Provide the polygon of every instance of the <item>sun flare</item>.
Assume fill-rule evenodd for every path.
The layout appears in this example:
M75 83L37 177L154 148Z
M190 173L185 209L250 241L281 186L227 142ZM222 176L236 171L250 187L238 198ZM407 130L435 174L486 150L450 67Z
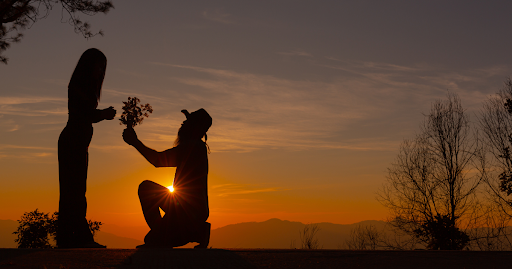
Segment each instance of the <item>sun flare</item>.
M168 188L171 193L172 191L173 193L174 189L172 185L167 187Z

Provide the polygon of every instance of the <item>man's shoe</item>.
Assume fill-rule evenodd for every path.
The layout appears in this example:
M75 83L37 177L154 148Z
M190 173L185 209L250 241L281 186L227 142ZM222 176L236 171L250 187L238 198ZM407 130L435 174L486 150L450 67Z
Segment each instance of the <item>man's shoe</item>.
M199 240L195 241L199 243L199 245L197 245L193 248L196 249L203 249L207 248L209 244L211 228L211 224L207 222L206 221L203 225L202 223L202 228L199 235Z

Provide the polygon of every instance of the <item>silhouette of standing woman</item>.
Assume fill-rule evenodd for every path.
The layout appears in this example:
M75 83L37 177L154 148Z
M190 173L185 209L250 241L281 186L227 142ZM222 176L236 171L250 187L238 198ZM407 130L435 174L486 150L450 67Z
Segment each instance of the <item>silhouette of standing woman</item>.
M92 123L96 123L105 120L112 120L117 112L111 107L101 110L97 108L101 93L102 84L104 79L107 61L105 55L97 49L91 48L84 52L78 62L68 86L68 104L69 116L67 124L60 135L58 143L59 177L60 196L57 235L57 247L62 248L106 248L94 241L86 219L87 202L85 197L88 165L88 149L93 133Z
M173 183L174 191L170 192L167 188L149 180L143 181L139 186L138 194L145 219L151 230L145 237L145 246L168 247L175 247L184 245L190 242L196 242L201 243L195 248L206 248L209 242L210 230L210 224L206 222L209 215L207 185L208 163L206 139L206 133L212 123L212 118L203 108L192 113L182 110L187 119L183 123L178 132L174 147L161 152L156 151L145 146L138 138L133 128L124 129L123 136L124 141L135 148L152 164L156 167L176 167L176 173ZM166 213L163 218L160 213L159 207ZM201 140L204 136L205 141Z

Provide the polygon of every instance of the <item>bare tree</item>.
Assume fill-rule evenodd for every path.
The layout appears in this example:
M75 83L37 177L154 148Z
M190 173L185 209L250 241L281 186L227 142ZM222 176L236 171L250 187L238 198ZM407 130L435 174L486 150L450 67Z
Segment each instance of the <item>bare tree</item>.
M8 59L1 55L1 53L10 47L11 43L16 43L20 41L23 36L22 31L39 20L47 17L56 4L62 6L62 13L68 15L68 18L62 17L62 21L73 25L76 33L81 33L84 37L88 38L97 34L104 35L101 31L93 34L90 30L90 25L79 18L79 14L83 14L91 16L97 13L102 13L106 14L110 9L114 7L110 0L101 1L95 0L0 0L0 61L7 63Z
M376 227L372 225L368 225L364 226L360 224L355 228L351 230L349 239L345 243L348 249L353 250L376 250L382 245L383 235L381 231L378 231Z
M301 242L301 248L304 249L319 249L320 247L318 239L316 237L317 233L320 229L318 225L319 224L306 224L303 230L299 231L299 234Z
M344 242L346 247L351 250L413 250L418 248L419 240L387 223L387 224L379 229L373 225L364 226L360 224L350 231L349 239Z
M479 239L475 243L478 249L489 250L507 250L512 249L511 234L511 229L507 228L512 218L512 200L510 196L512 193L512 86L512 81L509 77L505 82L503 87L497 94L492 96L485 101L479 119L480 129L485 139L486 151L486 161L485 165L486 175L484 179L486 187L486 197L493 206L492 210L493 212L492 217L488 218L487 222L499 223L499 229L476 229L475 231L479 232ZM480 227L490 227L485 224Z
M492 198L498 207L507 215L512 216L512 201L509 197L512 192L512 91L512 81L510 78L505 81L505 87L498 92L498 94L488 99L484 104L484 108L480 115L480 127L486 139L488 158L486 183Z
M510 217L501 210L499 206L486 196L482 195L485 201L490 202L483 206L477 205L476 210L473 210L474 215L470 217L467 227L466 232L471 239L468 245L468 249L473 250L495 251L500 250L512 250L512 244L511 240L512 230L508 225L510 222Z
M483 159L481 146L475 133L471 131L468 116L465 112L457 95L449 93L446 101L438 100L432 106L430 113L426 115L419 134L414 140L406 140L402 143L397 159L388 170L387 181L378 195L378 200L391 211L390 225L420 241L427 249L461 249L465 247L470 239L466 233L460 229L462 225L468 222L478 201L477 190L482 182L484 173L480 170Z

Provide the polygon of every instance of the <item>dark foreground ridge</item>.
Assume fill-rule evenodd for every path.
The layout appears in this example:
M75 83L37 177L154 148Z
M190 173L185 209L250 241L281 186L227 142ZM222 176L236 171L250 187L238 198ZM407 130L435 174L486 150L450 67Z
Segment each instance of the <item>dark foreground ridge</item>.
M201 250L187 249L56 249L39 250L26 249L0 249L0 268L149 268L313 268L477 268L510 268L512 261L512 252L433 251L360 251L338 250L281 250L259 249L205 249Z

